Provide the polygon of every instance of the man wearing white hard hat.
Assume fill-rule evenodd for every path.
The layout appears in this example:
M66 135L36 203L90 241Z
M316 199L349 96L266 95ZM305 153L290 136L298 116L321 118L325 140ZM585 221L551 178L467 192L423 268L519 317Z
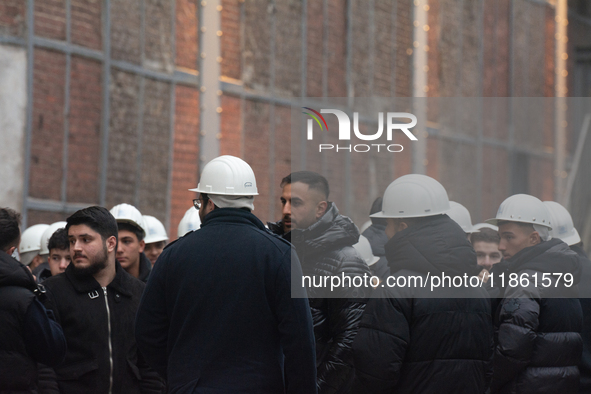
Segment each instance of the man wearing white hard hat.
M147 282L153 265L143 252L145 248L145 243L144 239L146 235L145 225L143 217L139 210L130 204L122 203L113 207L110 212L116 219L119 231L116 257L121 266L132 276L144 282Z
M550 213L542 201L531 195L519 194L510 197L501 203L495 218L485 222L498 226L500 238L499 249L503 254L505 261L495 266L496 277L489 279L496 286L502 286L502 298L494 313L495 328L498 333L494 361L493 379L491 385L491 393L532 393L548 392L566 394L578 393L579 375L578 367L582 349L581 331L582 327L582 314L576 288L582 266L577 256L564 242L551 236L552 222Z
M311 315L305 292L296 286L292 294L291 280L302 275L297 256L289 243L269 233L259 219L250 212L254 209L254 196L258 195L254 173L246 162L234 156L221 156L207 163L203 169L197 188L191 190L199 193L195 203L201 218L201 228L182 237L167 246L155 266L143 296L136 319L136 336L138 347L150 365L166 378L169 392L254 393L316 393L316 368Z
M558 238L565 242L578 255L582 265L582 270L581 279L579 283L579 300L581 304L583 315L583 329L581 333L583 341L583 352L579 366L580 376L579 394L591 394L591 262L582 247L582 242L578 232L574 225L571 215L565 207L558 203L553 201L543 201L550 213L552 226L551 234L553 238Z
M178 225L177 234L179 238L184 236L188 233L199 229L201 225L201 220L199 215L199 211L196 206L192 206L192 207L188 209Z
M28 227L22 234L19 247L20 261L24 266L29 266L32 271L43 262L43 258L39 254L41 247L41 238L44 232L50 225L45 224L39 224Z
M387 219L386 232L389 238L384 248L392 276L403 279L406 285L390 286L391 276L384 286L378 286L365 311L358 334L353 344L356 373L354 393L463 393L467 394L484 393L487 389L493 338L489 301L485 289L469 287L459 288L449 286L431 291L430 286L412 285L410 278L424 278L445 274L449 276L476 277L480 270L476 263L476 256L462 229L446 215L450 208L447 192L439 182L425 175L411 174L398 178L388 186L383 197L382 210L372 216Z
M145 215L143 217L146 229L145 246L144 253L148 258L153 266L162 252L168 239L168 236L163 224L158 219L153 216Z
M51 269L49 265L50 252L49 245L49 241L53 234L59 229L64 229L67 223L64 221L60 221L54 223L47 227L41 236L40 245L40 249L39 254L43 260L42 263L32 270L32 272L36 279L39 284L46 279L51 276Z

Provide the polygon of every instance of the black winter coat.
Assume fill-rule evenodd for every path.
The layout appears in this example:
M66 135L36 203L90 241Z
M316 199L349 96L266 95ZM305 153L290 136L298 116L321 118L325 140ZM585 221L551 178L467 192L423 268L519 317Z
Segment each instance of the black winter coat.
M388 238L385 232L386 225L382 224L372 224L361 234L366 237L370 243L372 250L373 255L377 257L385 256L385 244L388 242Z
M46 290L44 304L53 311L57 320L61 323L68 345L68 352L63 363L54 368L56 379L61 394L77 394L108 393L112 370L112 393L117 394L154 393L163 393L164 384L155 371L149 369L137 349L134 333L135 316L145 284L129 275L116 261L116 275L112 282L104 290L92 276L82 278L75 276L73 271L74 265L70 264L64 273L49 278L42 283ZM110 359L110 347L112 347L112 367Z
M583 350L580 365L579 363L580 377L580 381L579 394L591 394L591 262L583 249L577 245L573 245L570 249L576 252L580 259L582 264L582 273L579 285L579 299L583 314L583 329L581 333L583 341Z
M353 374L352 343L357 333L360 320L369 294L366 288L342 287L331 293L329 287L316 288L312 286L307 289L313 319L316 344L316 359L318 378L318 390L320 394L344 393L348 392ZM352 246L359 241L358 229L349 218L340 215L335 204L331 203L326 212L316 223L304 230L291 230L291 238L301 262L304 276L321 278L325 276L352 277L370 275L367 265Z
M251 212L234 208L213 209L205 218L200 229L189 233L166 247L154 267L137 315L136 334L138 345L148 361L166 379L170 393L241 393L262 394L291 393L314 394L316 381L312 321L304 289L295 287L292 294L291 281L301 283L301 270L298 259L289 243L269 233L261 222Z
M433 291L419 286L391 287L377 287L376 294L369 300L358 335L353 345L355 358L356 379L354 393L376 393L441 394L450 393L481 394L486 391L490 379L493 348L493 331L490 306L486 291L480 288L447 288ZM480 270L477 265L476 255L464 233L455 222L446 215L440 215L399 232L387 243L385 248L392 276L419 276L426 280L427 275L476 276Z
M62 361L66 351L66 342L61 328L50 316L34 294L37 290L36 284L29 270L6 253L0 251L0 393L36 393L37 383L37 362L54 365Z
M539 280L537 288L532 280L529 287L505 286L502 300L496 310L495 317L495 341L494 372L491 387L491 393L526 394L554 393L567 394L578 393L579 375L578 365L580 361L583 344L580 333L582 328L582 313L576 286L566 287L564 281L556 282L557 276L550 276L551 283L549 287L542 286L541 276L545 273L571 273L577 283L581 270L581 264L577 256L565 243L558 239L552 239L534 246L525 248L507 260L506 277L516 272L518 276L527 274L531 279L536 272Z

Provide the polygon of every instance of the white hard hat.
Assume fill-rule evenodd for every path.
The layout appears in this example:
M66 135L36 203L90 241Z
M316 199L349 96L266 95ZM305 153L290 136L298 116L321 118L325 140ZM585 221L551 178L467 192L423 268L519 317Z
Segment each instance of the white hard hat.
M571 216L567 209L557 202L551 201L544 201L545 206L547 207L550 213L551 217L552 228L551 233L552 237L560 239L569 245L574 245L582 241L575 227Z
M506 221L528 223L543 226L548 228L552 227L551 222L550 213L542 201L533 196L524 194L516 194L505 199L501 204L498 210L496 217L485 221L487 223L497 225L499 221Z
M22 234L20 243L19 248L19 253L21 254L33 251L39 251L41 248L41 238L44 232L49 226L48 224L38 224L27 228Z
M494 225L487 223L479 223L477 224L476 224L472 227L476 230L479 230L483 228L487 228L491 229L495 231L498 231L498 227Z
M157 218L149 215L143 215L144 223L146 232L146 236L144 240L146 244L154 243L169 240L164 226Z
M40 244L40 250L39 255L48 255L49 253L48 244L49 240L56 230L61 228L65 228L67 223L64 221L60 221L52 224L47 227L43 233L41 237Z
M255 176L253 171L249 164L237 157L225 155L216 158L207 163L203 169L198 186L194 189L188 189L191 191L202 193L223 195L244 196L251 196L258 195Z
M199 211L193 207L190 207L186 212L184 216L180 222L178 226L178 230L177 234L179 238L185 235L189 232L199 229L201 225L201 221L199 215Z
M380 218L403 218L424 217L437 215L445 213L450 210L450 206L448 196L444 187L436 180L426 175L414 174L410 174L398 178L390 184L384 193L382 205L382 211L374 213L369 217Z
M143 217L139 210L130 204L123 203L115 206L109 211L114 217L118 223L127 223L141 230L144 238L146 236L146 232Z
M471 221L471 217L469 211L463 205L453 201L449 201L451 209L446 214L457 223L462 229L466 233L471 233L478 232L478 229L475 229Z
M361 235L358 242L352 246L356 249L368 266L372 265L379 261L379 257L374 256L372 250L371 245L369 241L365 236Z

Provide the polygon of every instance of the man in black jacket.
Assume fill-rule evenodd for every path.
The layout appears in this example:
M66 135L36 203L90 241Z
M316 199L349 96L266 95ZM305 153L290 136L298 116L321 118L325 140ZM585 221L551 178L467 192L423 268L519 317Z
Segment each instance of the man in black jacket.
M103 207L94 206L78 211L68 218L66 228L70 242L71 263L64 274L50 277L43 284L46 289L45 305L54 312L64 331L68 344L68 349L64 363L54 368L56 380L61 394L95 393L148 394L163 393L164 385L156 373L148 368L136 346L134 334L135 316L145 284L128 274L115 259L118 229L114 217Z
M576 289L581 270L581 264L577 255L561 239L552 239L549 233L552 224L550 214L543 202L530 195L518 194L508 198L500 205L496 218L486 222L499 226L500 239L499 248L506 260L498 265L504 268L488 281L502 287L502 298L494 314L496 342L493 379L491 385L491 393L550 393L573 394L578 393L579 377L578 366L583 345L580 333L582 328L582 313Z
M180 393L316 394L315 380L314 342L310 312L305 291L291 288L291 282L302 276L299 262L289 243L269 233L252 212L254 197L257 193L255 177L251 167L241 159L231 156L220 156L204 166L198 187L192 190L201 193L194 202L202 221L200 229L189 233L167 246L154 267L137 315L136 334L138 346L148 361L166 380L170 392Z
M300 171L291 174L283 179L283 203L290 201L291 237L301 263L304 276L320 278L328 276L339 277L346 276L352 278L370 274L367 265L352 246L359 241L358 229L349 218L339 214L336 204L328 202L329 188L327 180L316 172ZM318 379L318 390L319 394L348 393L353 375L351 344L357 332L369 289L356 289L352 287L340 287L336 292L330 292L328 287L317 288L309 286L307 290L313 319L316 344L316 359Z
M29 269L10 256L18 246L20 237L19 224L19 215L11 209L1 207L0 212L0 393L37 393L37 362L54 366L62 361L66 351L66 342L61 327L54 321L52 316L38 300L35 295L37 288L35 281Z
M475 253L461 228L445 214L450 208L446 191L438 181L423 175L412 174L397 178L385 191L382 211L374 215L387 220L386 233L389 238L385 251L392 275L383 286L379 286L366 308L357 337L353 343L356 374L354 393L406 393L469 394L484 393L490 380L493 334L489 301L485 289L464 286L455 287L450 284L432 290L429 278L446 276L474 278L479 272Z

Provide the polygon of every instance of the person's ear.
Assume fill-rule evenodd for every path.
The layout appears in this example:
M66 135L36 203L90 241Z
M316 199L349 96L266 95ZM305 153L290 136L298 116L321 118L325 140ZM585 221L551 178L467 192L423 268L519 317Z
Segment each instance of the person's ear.
M541 238L538 232L536 231L535 231L531 233L529 239L530 237L530 245L536 245L540 243L541 243Z
M409 227L408 226L406 222L403 221L399 222L397 232L402 231Z
M139 247L139 252L142 253L144 251L145 247L145 241L143 240L142 239L139 243L140 249Z
M116 250L117 246L117 238L114 236L109 236L111 237L107 238L106 243L108 253L110 253Z
M327 201L322 201L318 203L316 207L316 218L317 220L321 218L326 212L328 205Z
M16 248L16 246L14 246L10 248L5 252L9 255L12 255L14 252Z

